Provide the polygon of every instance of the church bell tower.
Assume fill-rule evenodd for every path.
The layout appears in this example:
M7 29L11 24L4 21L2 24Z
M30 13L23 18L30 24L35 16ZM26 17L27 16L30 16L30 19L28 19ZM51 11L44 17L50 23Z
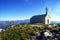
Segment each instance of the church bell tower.
M46 16L48 13L48 8L46 6Z

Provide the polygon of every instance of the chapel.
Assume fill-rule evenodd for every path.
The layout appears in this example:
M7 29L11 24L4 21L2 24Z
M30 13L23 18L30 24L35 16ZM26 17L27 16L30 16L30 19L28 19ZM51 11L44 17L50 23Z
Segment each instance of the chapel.
M48 8L46 8L46 13L41 15L36 15L31 17L30 22L31 24L38 23L46 24L50 24L50 19L51 19L49 14L48 13Z

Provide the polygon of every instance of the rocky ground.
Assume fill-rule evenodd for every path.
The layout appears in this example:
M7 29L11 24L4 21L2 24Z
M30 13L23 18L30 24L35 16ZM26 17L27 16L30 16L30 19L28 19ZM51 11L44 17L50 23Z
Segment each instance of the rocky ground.
M56 30L52 30L52 31L47 30L49 31L44 30L46 31L42 31L42 35L41 32L39 37L39 35L37 37L36 35L36 40L60 40L60 29ZM38 34L40 33L36 33ZM49 36L50 35L52 36Z

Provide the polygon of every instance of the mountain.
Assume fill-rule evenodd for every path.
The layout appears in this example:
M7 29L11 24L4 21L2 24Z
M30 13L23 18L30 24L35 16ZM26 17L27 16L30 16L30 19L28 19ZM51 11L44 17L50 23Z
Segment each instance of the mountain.
M0 21L0 28L5 29L10 26L13 25L22 24L26 24L30 23L30 19L25 19L27 20L22 20L10 21Z
M56 21L51 21L51 24L56 24L60 23L60 22Z
M26 24L30 23L30 19L25 19L27 20L22 20L10 21L0 21L0 28L5 29L10 26L13 25L22 24ZM60 22L55 21L51 21L51 24L56 24L60 23Z
M22 23L26 24L30 23L30 20L28 19L24 20L17 20L12 22L15 24L24 24Z

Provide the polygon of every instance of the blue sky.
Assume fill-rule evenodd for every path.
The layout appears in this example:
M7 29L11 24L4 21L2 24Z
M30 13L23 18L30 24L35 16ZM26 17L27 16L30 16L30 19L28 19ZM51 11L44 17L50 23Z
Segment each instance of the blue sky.
M60 21L60 0L0 0L0 21L13 20L20 20L29 19L34 15L36 15L45 14L45 10L46 12L45 8L48 7L49 15L51 16L51 20L54 21Z

